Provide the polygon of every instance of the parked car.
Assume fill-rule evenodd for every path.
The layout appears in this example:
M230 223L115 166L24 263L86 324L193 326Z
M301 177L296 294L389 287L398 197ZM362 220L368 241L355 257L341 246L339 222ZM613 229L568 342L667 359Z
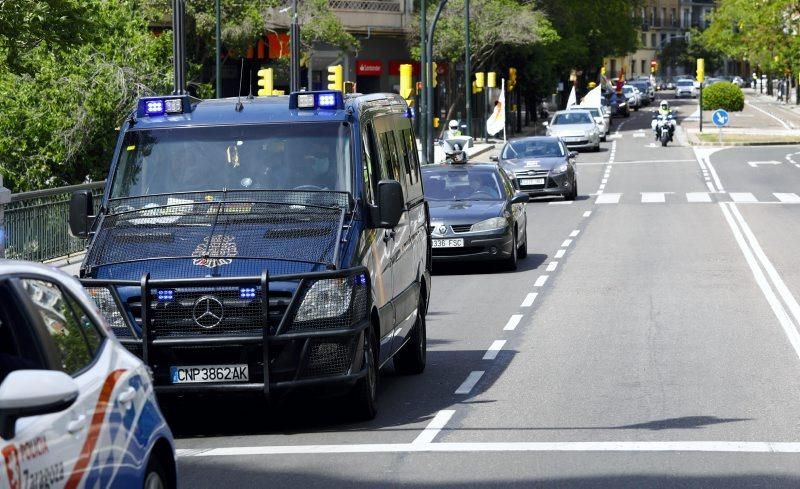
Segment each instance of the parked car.
M605 142L610 131L610 116L607 116L602 107L592 107L579 105L568 108L568 110L588 110L599 127L601 141Z
M666 90L674 90L675 88L675 84L673 80L671 79L669 79L666 83Z
M693 98L697 97L698 89L694 87L694 82L689 79L681 79L676 82L675 95L676 98L687 97Z
M176 488L176 462L172 434L156 402L151 376L145 365L118 342L108 325L77 280L58 270L39 264L0 260L0 421L0 435L3 445L0 460L0 480L7 478L9 488L36 487L121 487Z
M634 86L630 85L625 85L622 87L624 98L625 96L629 108L631 108L636 112L642 105L640 92Z
M582 149L590 149L594 151L599 151L600 145L600 129L589 111L576 109L556 112L551 120L547 125L547 134L545 135L560 137L569 148Z
M566 200L575 200L578 194L577 172L575 166L575 159L578 153L567 148L563 141L555 137L539 136L534 136L509 140L502 148L498 157L494 158L505 171L516 180L518 188L532 196L544 196L561 195Z
M741 88L744 84L744 81L742 77L738 76L734 76L732 80L731 81L732 83Z
M506 173L495 164L462 164L458 165L437 165L425 166L422 172L425 195L430 211L433 262L487 260L504 262L509 269L516 269L518 260L527 257L527 217L525 204L529 199L528 194L518 191Z

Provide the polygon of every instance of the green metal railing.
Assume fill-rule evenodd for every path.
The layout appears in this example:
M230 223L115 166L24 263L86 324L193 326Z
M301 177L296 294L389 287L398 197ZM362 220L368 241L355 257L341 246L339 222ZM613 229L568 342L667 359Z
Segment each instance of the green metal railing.
M95 196L95 213L98 209L105 181L43 190L12 194L10 203L5 206L5 258L35 261L45 261L84 251L86 244L86 240L73 237L70 233L68 224L69 204L72 193L79 190L91 190Z

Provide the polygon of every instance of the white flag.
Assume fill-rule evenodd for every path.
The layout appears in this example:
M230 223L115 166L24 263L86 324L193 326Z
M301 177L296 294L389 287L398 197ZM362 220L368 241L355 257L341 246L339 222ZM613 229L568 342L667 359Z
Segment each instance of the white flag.
M576 93L574 85L573 85L567 102L566 107L569 108L572 106L577 104L577 100Z
M486 122L486 129L488 134L493 136L501 131L505 129L505 93L504 78L501 84L501 90L500 95L494 106L493 112Z
M580 106L587 107L601 107L601 86L599 85L587 93L587 95L583 99Z

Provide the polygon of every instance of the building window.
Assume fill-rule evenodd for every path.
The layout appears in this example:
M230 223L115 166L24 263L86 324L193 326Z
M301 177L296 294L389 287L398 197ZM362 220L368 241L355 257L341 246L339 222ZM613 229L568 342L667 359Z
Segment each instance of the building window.
M647 47L647 37L646 33L642 33L641 36L641 41L642 47Z
M655 49L657 46L656 34L652 32L651 37L651 48Z
M677 25L676 10L677 9L673 8L671 10L671 22L672 26L676 26Z
M635 73L636 64L635 60L632 59L630 63L631 76L632 75Z
M646 68L647 70L646 61L645 59L641 60L641 72L642 74L646 74Z

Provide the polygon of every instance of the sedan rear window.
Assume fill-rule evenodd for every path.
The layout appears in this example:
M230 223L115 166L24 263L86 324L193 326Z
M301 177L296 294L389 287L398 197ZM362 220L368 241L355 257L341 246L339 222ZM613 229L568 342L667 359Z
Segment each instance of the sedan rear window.
M557 114L554 118L553 123L554 125L569 124L588 124L593 122L591 118L589 113L585 112L579 112L574 112Z

